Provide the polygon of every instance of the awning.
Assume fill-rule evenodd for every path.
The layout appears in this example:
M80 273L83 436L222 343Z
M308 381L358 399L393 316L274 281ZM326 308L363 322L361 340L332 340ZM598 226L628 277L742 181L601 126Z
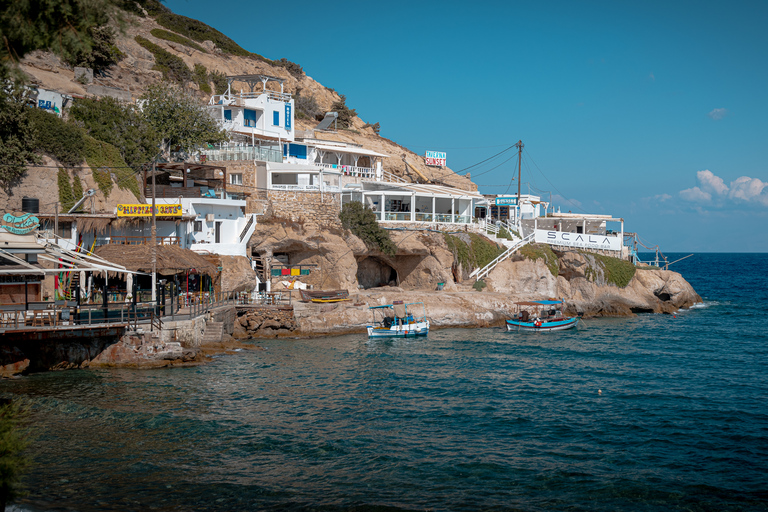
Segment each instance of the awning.
M386 158L391 155L380 153L369 149L322 144L317 144L307 143L307 147L313 147L323 151L345 153L352 154L356 154L364 156L369 156L382 157Z
M405 192L423 196L448 197L456 199L483 199L483 195L478 192L469 191L440 185L432 185L408 183L373 182L363 181L363 193L390 192Z

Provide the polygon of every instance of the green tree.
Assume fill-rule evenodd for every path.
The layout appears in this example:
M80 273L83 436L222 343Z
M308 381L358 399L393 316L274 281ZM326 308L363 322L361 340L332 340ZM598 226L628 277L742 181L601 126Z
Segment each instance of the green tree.
M0 88L0 160L4 165L0 166L0 185L8 192L24 174L28 163L35 163L40 160L34 151L34 142L36 138L36 128L28 114L30 110L26 105L27 99L26 92L20 88L12 88L8 89Z
M357 115L355 109L349 109L346 105L346 99L345 95L340 95L340 99L332 104L331 110L338 113L337 123L343 128L350 128L353 118Z
M93 69L95 73L101 73L112 65L117 63L125 56L115 44L116 31L113 27L107 26L91 27L89 33L92 43L90 48L80 48L70 59L68 63L73 66L80 66L89 67Z
M29 436L24 426L28 420L29 414L28 409L17 402L9 401L0 405L0 511L4 511L7 504L24 494L21 482L23 476L31 463L29 459L24 453L29 444Z
M146 120L155 130L171 150L177 150L190 151L205 143L217 143L227 140L227 134L209 114L205 106L180 88L164 83L150 85L142 98L143 102L143 113Z
M383 253L389 256L394 256L398 248L391 239L388 231L379 226L376 215L373 211L357 201L345 203L339 215L343 227L349 230L358 237L369 247L378 249Z
M107 0L12 0L0 3L0 71L0 78L5 78L10 70L29 52L39 49L50 50L59 55L68 62L83 53L90 53L94 46L91 29L108 24L112 3Z
M116 99L108 97L98 99L80 98L76 99L69 111L70 118L81 124L92 137L100 141L108 143L117 148L128 166L137 169L142 165L152 160L157 153L160 137L153 127L145 118L142 112L132 105L122 103Z

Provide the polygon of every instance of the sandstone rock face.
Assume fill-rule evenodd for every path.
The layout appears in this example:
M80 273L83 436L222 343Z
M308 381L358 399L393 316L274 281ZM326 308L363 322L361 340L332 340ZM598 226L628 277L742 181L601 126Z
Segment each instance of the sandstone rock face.
M492 291L511 294L516 296L525 297L551 298L556 296L557 290L557 279L549 270L544 261L540 259L535 261L528 260L514 261L508 259L502 262L491 272L486 280L488 287L488 291Z
M222 291L228 291L237 292L247 290L249 291L255 289L257 282L257 277L255 271L251 268L250 261L245 256L219 256L222 267L221 287Z
M251 310L237 318L233 337L237 339L244 339L254 337L274 337L292 335L297 330L298 326L292 310L279 308L266 307Z

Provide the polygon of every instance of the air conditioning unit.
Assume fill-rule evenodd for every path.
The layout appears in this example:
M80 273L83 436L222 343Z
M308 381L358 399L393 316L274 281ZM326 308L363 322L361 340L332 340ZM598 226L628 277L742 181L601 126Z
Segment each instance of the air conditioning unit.
M205 215L206 222L213 222L215 219L215 214L210 213Z

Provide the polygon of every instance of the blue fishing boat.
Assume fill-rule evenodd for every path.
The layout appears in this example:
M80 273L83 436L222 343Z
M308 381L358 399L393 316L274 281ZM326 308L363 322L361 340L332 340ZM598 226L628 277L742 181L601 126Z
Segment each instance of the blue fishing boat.
M407 303L400 301L395 301L391 304L370 307L373 317L373 323L367 327L369 338L390 337L406 337L427 336L429 329L429 322L426 315L425 307L423 302Z
M568 317L563 315L563 300L542 300L536 301L519 302L515 303L517 307L515 316L513 318L506 320L507 331L546 332L564 330L576 327L579 321L579 317Z

